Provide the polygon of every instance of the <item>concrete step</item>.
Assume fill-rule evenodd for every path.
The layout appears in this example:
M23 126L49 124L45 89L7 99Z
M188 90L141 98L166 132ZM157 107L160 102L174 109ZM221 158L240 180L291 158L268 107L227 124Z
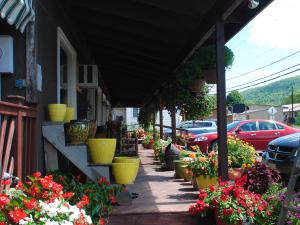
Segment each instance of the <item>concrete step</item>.
M179 212L175 213L157 213L135 214L122 214L112 215L109 220L109 225L121 225L119 224L126 225L215 225L215 220L213 216L208 216L203 218L197 216L193 216L186 212Z

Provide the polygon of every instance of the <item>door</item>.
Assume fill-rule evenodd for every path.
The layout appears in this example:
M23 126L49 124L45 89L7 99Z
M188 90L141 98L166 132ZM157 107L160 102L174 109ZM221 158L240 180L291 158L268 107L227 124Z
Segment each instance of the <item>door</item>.
M251 121L253 122L247 122L243 124L242 124L237 128L236 137L252 145L256 148L258 143L257 142L257 130L258 132L257 126L257 122L255 121Z
M278 134L279 130L277 130L277 128L274 122L266 121L259 121L258 124L259 129L257 132L257 136L258 146L259 150L266 150L269 142L278 137Z

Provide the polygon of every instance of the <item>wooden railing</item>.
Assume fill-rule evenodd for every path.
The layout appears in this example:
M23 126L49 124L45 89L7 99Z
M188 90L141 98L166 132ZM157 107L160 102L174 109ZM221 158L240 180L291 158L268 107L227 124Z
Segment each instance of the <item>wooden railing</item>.
M2 176L3 176L4 172L12 172L7 170L14 167L14 175L22 179L23 178L33 172L36 166L36 151L35 147L36 143L36 124L37 112L36 108L23 105L25 98L20 96L8 96L9 102L0 101L0 116L1 120L0 127L1 132L0 141L0 160ZM8 167L9 161L11 161L10 165Z

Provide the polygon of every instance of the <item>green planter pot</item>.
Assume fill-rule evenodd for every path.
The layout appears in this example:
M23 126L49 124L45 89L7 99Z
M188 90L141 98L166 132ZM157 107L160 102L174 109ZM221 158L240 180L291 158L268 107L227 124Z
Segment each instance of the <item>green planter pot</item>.
M195 176L192 175L191 183L192 183L194 189L199 190L199 188L197 184Z
M74 121L74 120L69 123L65 123L64 125L65 137L65 141L66 145L77 145L86 144L89 132L89 122L87 121Z
M183 165L181 166L183 169L183 178L185 182L188 182L192 180L192 174L191 169L190 171L187 167L187 165Z
M184 167L181 166L187 165L185 164L187 163L181 160L174 160L173 163L174 163L175 173L175 178L178 179L184 179Z
M197 185L199 189L203 189L207 188L212 185L214 185L218 183L218 177L213 177L206 175L199 175L201 176L197 176L196 179Z

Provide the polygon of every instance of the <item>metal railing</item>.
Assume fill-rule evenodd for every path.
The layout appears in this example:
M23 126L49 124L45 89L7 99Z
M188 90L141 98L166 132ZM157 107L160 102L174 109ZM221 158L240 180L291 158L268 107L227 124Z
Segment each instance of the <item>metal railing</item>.
M1 165L8 165L8 162L11 156L7 157L6 155L11 155L14 159L12 161L14 165L14 174L18 177L22 179L27 175L31 174L36 167L36 147L35 149L36 141L36 127L37 109L34 107L30 107L23 104L25 98L20 96L8 96L9 102L0 101L0 115L1 119L0 128L1 132L0 143L0 161ZM1 168L2 170L6 168Z

